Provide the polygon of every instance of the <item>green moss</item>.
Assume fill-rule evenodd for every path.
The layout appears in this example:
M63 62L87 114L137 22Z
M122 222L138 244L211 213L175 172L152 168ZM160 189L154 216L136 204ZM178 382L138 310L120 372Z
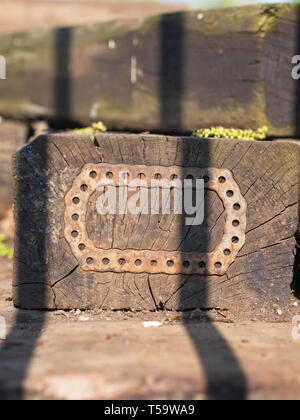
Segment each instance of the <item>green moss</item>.
M6 238L5 237L4 235L0 235L0 257L5 257L11 259L13 258L14 252L11 248L10 248L4 243Z
M89 127L72 130L72 133L77 134L97 134L106 132L107 130L106 126L100 121L96 123L94 123Z
M265 140L267 136L268 131L268 127L264 126L255 131L250 129L246 130L231 128L217 127L213 127L205 129L198 129L193 132L193 136L201 138L224 138L228 139L251 140Z

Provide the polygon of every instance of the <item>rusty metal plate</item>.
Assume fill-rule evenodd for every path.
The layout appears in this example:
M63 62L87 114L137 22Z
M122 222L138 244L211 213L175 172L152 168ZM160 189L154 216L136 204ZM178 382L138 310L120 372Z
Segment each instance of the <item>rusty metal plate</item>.
M88 271L124 273L144 273L157 274L162 273L172 275L180 274L219 275L224 275L237 256L244 244L247 219L247 203L233 177L232 173L227 169L205 168L159 167L135 165L87 164L83 169L74 182L72 187L65 197L65 237L71 248L73 253L82 269ZM87 206L91 195L95 192L98 184L120 186L117 174L121 172L126 172L129 179L143 178L148 184L159 176L162 179L178 179L182 181L186 176L205 180L205 188L216 192L223 203L226 214L226 219L223 236L214 251L202 254L195 252L177 252L128 249L124 250L114 249L109 250L97 248L88 236L86 225Z

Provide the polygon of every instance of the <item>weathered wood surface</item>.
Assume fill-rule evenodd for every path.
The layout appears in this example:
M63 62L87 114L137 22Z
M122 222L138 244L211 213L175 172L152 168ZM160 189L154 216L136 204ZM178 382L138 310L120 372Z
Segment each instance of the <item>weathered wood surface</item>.
M26 140L28 128L25 124L21 123L6 121L2 121L0 124L0 219L4 216L9 208L11 208L13 201L13 192L12 179L11 162L13 154L26 143Z
M14 303L24 308L88 308L150 310L166 308L171 310L201 308L227 308L235 312L237 316L258 316L275 315L276 308L285 308L291 302L291 285L294 275L296 243L295 237L298 226L299 150L295 144L220 140L199 140L192 138L153 136L119 135L79 136L60 134L39 137L16 155L14 161L16 235L14 285ZM248 205L245 244L232 264L223 275L203 275L128 273L86 271L75 256L65 236L65 197L71 189L76 178L87 164L135 165L158 166L166 169L175 166L187 174L190 168L222 168L230 171ZM166 251L190 251L209 252L221 241L224 232L225 210L219 196L213 191L207 191L205 202L205 224L187 229L180 216L169 215L115 216L99 216L95 210L95 196L91 195L88 203L86 227L90 238L96 247L123 250L125 260L127 255L126 250L155 250L159 254Z
M18 118L48 118L84 124L101 119L114 131L118 130L189 133L193 128L217 125L251 128L267 125L271 136L299 136L299 82L292 79L292 57L299 53L300 36L299 5L263 5L229 9L166 15L140 20L121 21L55 30L43 30L0 36L0 51L7 59L8 80L0 82L0 113Z

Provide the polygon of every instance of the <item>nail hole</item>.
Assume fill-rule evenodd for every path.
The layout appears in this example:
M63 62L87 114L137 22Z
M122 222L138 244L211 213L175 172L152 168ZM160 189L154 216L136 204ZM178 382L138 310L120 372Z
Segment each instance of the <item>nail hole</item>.
M77 214L73 214L72 217L73 222L74 221L78 221L79 219L79 215Z
M226 182L226 178L222 176L220 177L219 178L219 183L223 184L224 183Z
M143 173L141 173L138 175L139 179L145 179L146 175Z
M108 258L104 258L102 261L103 264L105 265L109 265L110 261Z
M173 181L178 179L178 175L174 174L172 175L171 176L171 180Z
M73 231L71 234L73 238L77 238L78 236L78 232L77 231Z
M107 172L106 176L108 179L112 179L113 177L113 173L111 172Z
M151 266L157 266L157 261L156 260L152 260L151 262Z
M156 175L155 173L155 179L157 180L161 180L162 177L161 174L157 173Z
M233 237L232 239L232 243L237 244L239 242L239 238L237 237Z
M237 220L234 220L232 223L232 224L234 227L238 227L240 224L241 223Z
M230 198L234 196L234 192L230 190L228 191L227 191L226 195L228 195L226 196Z
M215 268L218 269L219 269L223 266L222 265L220 262L216 262L215 264Z
M73 202L76 206L77 205L80 203L80 199L78 197L74 197L76 198L73 198Z
M188 261L184 261L183 264L184 269L185 268L189 268L190 264L190 262Z
M167 266L169 267L173 267L174 265L174 261L170 260L167 262Z
M83 244L79 244L78 248L79 248L80 251L82 251L87 247Z
M231 250L229 249L225 249L224 251L224 255L227 256L229 256L231 254Z
M206 263L204 262L200 262L199 264L199 268L204 269L206 267Z
M233 208L235 208L233 209L237 211L240 210L241 207L240 204L236 203L237 204L234 204Z
M89 178L95 179L97 176L97 172L95 171L91 171L89 175L91 177Z
M88 263L86 264L90 264L88 265L93 264L94 261L93 258L87 258L86 262Z
M137 266L141 266L142 265L142 261L139 259L138 258L135 262L136 267Z
M86 192L88 190L88 186L86 184L82 184L84 185L81 185L81 191Z
M119 259L119 263L121 266L125 265L126 261L124 258L120 258L122 259Z

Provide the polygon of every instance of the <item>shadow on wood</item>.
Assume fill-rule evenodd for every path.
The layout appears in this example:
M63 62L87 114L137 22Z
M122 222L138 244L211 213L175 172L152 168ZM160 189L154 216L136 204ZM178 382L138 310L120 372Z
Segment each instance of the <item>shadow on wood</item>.
M21 287L14 282L13 287L16 300L21 302L27 295L38 294L36 309L44 309L47 305L47 293L49 294L47 267L49 258L46 240L46 235L48 220L48 192L47 171L48 167L47 142L41 142L38 151L38 158L27 149L23 149L23 160L14 160L14 183L15 241L14 278L20 279L24 276L24 272L29 271L30 284L25 284ZM0 400L24 400L23 386L36 344L40 336L46 320L46 311L42 312L33 329L29 317L20 309L17 314L15 323L0 351L0 373L7 369L11 369L11 376L13 383L13 387L0 381ZM71 29L58 29L55 36L56 48L55 72L56 76L54 89L55 93L57 114L63 115L68 119L70 108L71 83L69 77L70 44L71 36ZM34 235L38 251L35 255L34 271L30 262L31 250L27 247L29 231ZM5 354L13 345L16 345L16 353L11 364L1 360L1 355ZM23 329L26 334L26 345L17 346L20 339L20 333ZM31 171L30 182L23 182L29 166ZM32 209L32 205L37 207L34 219L28 216ZM34 201L31 195L39 190L39 201ZM25 201L17 199L23 195L27 196ZM27 232L24 229L24 223L29 224ZM26 185L27 191L21 190Z
M196 324L187 316L185 320L185 326L193 342L201 364L206 373L207 381L207 399L235 399L244 400L247 395L247 388L246 379L239 363L229 345L211 322L207 322L208 341L202 338ZM184 61L185 57L184 44L184 14L179 14L162 16L160 30L161 38L160 42L161 48L160 94L161 120L161 126L171 126L178 132L182 131L181 123L182 117L182 106L184 83ZM199 282L201 285L196 307L190 309L207 308L206 294L208 289L205 276L199 277L182 276L179 282L182 288L187 282ZM197 231L199 227L187 226L183 215L181 223L181 251L185 251L187 237L192 235L193 230ZM206 143L207 149L203 148L201 161L206 163L206 168L210 168L210 158L209 143ZM201 247L201 252L207 253L211 251L208 247L211 238L206 237ZM211 200L205 199L205 217L210 213ZM183 160L181 166L185 168L187 164L186 154L182 151ZM182 292L181 296L183 309L185 306L186 294ZM183 168L182 179L186 179L188 173ZM230 365L230 371L225 367ZM211 233L207 229L205 234Z
M24 184L20 182L15 182L15 245L14 278L21 278L28 269L28 262L31 256L27 246L28 239L27 235L29 231L36 232L36 227L39 233L35 238L39 251L38 255L35 256L35 271L30 273L30 278L36 289L35 293L40 294L40 301L46 303L45 297L47 280L46 276L47 270L47 249L45 232L47 228L47 178L46 174L47 162L47 145L46 142L41 145L39 152L41 159L41 166L35 164L35 160L27 156L22 165L20 162L15 162L15 169L16 179L22 179L25 175L25 166L30 165L32 173L31 181L26 192L27 200L22 202L17 199L21 193L20 188L24 187ZM46 316L46 312L41 312L38 320L34 320L24 311L20 309L17 314L14 325L7 338L0 350L0 372L11 380L12 384L1 382L0 376L0 400L21 400L25 398L23 394L23 386L27 371L32 358L35 347L45 323ZM26 222L28 213L30 213L32 204L31 197L32 192L38 189L40 190L39 212L39 217ZM32 293L33 289L29 286L19 287L19 285L14 284L15 293L19 300L26 299L26 293ZM6 353L11 355L11 347L15 348L12 358L12 362L8 364L7 357L4 357ZM24 231L24 223L31 223L27 232ZM22 342L22 334L26 334L26 344ZM9 369L9 375L6 374ZM42 304L41 309L45 306Z

